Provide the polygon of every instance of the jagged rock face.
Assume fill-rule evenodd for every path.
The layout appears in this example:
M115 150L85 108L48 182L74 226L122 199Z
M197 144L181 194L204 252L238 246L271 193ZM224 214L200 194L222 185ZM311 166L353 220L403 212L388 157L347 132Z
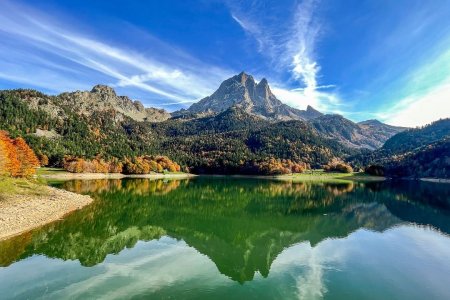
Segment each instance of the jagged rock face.
M266 79L264 78L257 84L252 76L243 72L224 81L220 86L212 95L205 98L194 104L188 110L175 112L173 115L178 115L186 113L195 114L216 114L224 111L233 106L238 106L250 114L259 116L265 119L281 121L282 120L310 120L323 114L310 107L305 111L296 109L282 103L272 92Z
M132 100L126 96L117 96L114 90L110 87L103 85L95 85L91 91L79 91L67 93L63 93L58 96L63 105L68 105L76 112L80 114L89 115L93 112L112 110L127 116L137 121L142 121L157 122L166 120L171 117L168 112L162 109L150 108L145 108L141 102Z

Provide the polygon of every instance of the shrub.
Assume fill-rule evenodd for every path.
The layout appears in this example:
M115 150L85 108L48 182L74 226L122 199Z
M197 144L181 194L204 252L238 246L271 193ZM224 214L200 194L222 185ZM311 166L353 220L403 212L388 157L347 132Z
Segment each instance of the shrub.
M351 173L353 172L353 168L349 165L339 160L337 160L335 159L328 163L327 165L323 166L324 171L327 172L332 172L347 173Z

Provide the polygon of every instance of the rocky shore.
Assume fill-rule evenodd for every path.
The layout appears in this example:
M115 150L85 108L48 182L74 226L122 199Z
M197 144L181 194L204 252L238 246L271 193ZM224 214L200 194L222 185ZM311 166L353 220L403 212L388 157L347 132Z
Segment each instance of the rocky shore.
M89 204L94 200L90 197L50 187L44 186L44 193L36 195L2 194L0 201L0 241L43 225L60 219L69 213L79 209Z

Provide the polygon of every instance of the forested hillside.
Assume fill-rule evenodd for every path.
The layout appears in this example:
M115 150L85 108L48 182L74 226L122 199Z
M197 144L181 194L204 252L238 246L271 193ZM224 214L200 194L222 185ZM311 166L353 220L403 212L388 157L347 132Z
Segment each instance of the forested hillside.
M144 109L126 97L116 95L113 89L103 86L96 86L89 92L66 93L56 96L48 96L33 90L20 90L0 91L0 129L9 131L12 137L22 136L39 157L47 157L49 166L62 166L71 171L118 172L141 173L184 170L196 173L251 174L280 174L303 171L308 168L321 168L331 162L349 161L353 168L360 169L372 164L380 165L389 176L447 176L446 143L444 139L450 132L450 119L439 121L425 127L403 131L404 128L390 126L374 120L356 123L337 115L317 115L309 121L301 120L277 121L259 116L242 105L234 105L219 113L203 117L185 114L166 119L159 117L163 112L152 109ZM364 148L374 149L395 132L400 132L388 140L382 148L372 151ZM443 159L429 161L437 154L444 155ZM96 109L88 110L90 104ZM421 162L412 164L412 160Z
M67 105L58 106L58 96L49 97L32 90L0 91L0 128L8 130L15 136L24 136L33 149L40 155L46 155L49 159L49 164L55 166L63 166L65 156L80 157L87 160L100 158L109 161L115 158L121 160L132 157L148 155L166 155L180 164L183 170L187 168L194 172L205 173L234 173L238 172L259 173L284 173L298 168L319 167L335 157L345 157L356 152L335 141L320 136L314 128L304 121L289 121L273 123L249 114L240 108L233 107L215 116L188 120L176 118L157 123L137 121L114 110L91 112L89 116L73 110ZM58 109L58 113L32 106L29 99L35 100L37 96L43 101L51 101Z
M0 91L0 129L9 131L12 136L23 136L38 155L45 154L49 159L49 164L55 166L62 166L64 156L68 155L91 158L99 155L107 159L114 157L136 156L146 152L151 152L152 138L148 127L125 116L123 121L115 121L113 112L95 112L89 117L72 112L69 107L61 107L57 116L52 116L49 112L39 108L32 108L26 100L28 96L37 96L39 92L28 90L20 90L16 91ZM40 134L36 134L38 128L40 133L45 132L53 133L50 137ZM50 97L42 96L43 100L52 101Z
M348 158L353 164L362 167L369 165L377 165L382 168L384 174L393 177L429 177L450 178L450 119L443 119L422 127L412 129L399 133L388 140L382 148L372 152L367 152Z
M382 148L384 150L392 154L407 152L415 149L438 141L450 136L450 119L443 119L434 122L426 126L416 128L407 130L400 133L392 137L386 141Z

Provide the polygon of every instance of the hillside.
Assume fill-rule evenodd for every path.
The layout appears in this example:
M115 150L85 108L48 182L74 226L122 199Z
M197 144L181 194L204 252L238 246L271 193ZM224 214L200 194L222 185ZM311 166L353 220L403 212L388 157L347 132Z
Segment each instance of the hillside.
M436 121L426 126L407 130L394 136L386 141L386 142L383 146L383 150L387 151L393 154L401 153L410 151L415 149L438 141L450 136L450 118Z
M359 148L364 148L374 150L381 147L386 140L397 133L406 129L404 128L391 126L380 122L376 120L371 120L358 123L355 123L347 119L340 115L324 115L311 120L310 122L317 131L329 138L336 139L348 147Z
M385 164L387 170L387 174L394 177L411 177L416 178L423 177L450 178L450 139L448 137L410 152L403 155L395 156L387 161Z
M59 101L59 97L50 97L31 90L0 91L0 128L9 132L13 136L23 136L38 155L44 154L48 156L50 165L55 166L61 166L64 155L71 155L89 158L99 155L106 158L115 157L135 156L143 153L152 152L151 145L155 138L151 133L145 123L136 121L125 115L119 115L113 111L91 111L89 116ZM33 105L37 102L45 103L38 106Z
M282 159L319 167L334 157L345 157L356 152L335 141L323 137L307 123L302 121L271 122L250 114L240 107L233 107L215 116L187 120L181 119L171 119L160 122L137 121L114 110L89 111L89 116L78 106L74 108L66 104L67 100L58 101L62 96L49 97L35 91L16 90L0 92L0 128L8 130L11 134L24 136L27 141L37 154L48 156L50 165L61 166L65 155L76 156L88 159L101 156L105 159L131 157L147 154L152 155L165 155L195 172L202 173L233 173L242 172L255 173L255 167L271 158L278 159L274 170L283 164ZM37 97L52 103L36 107L32 105ZM53 133L50 136L41 132Z
M301 121L289 121L273 123L250 115L242 109L237 107L233 107L215 116L202 118L182 122L171 120L151 125L152 130L160 138L159 151L163 152L179 161L188 163L194 172L205 173L234 173L246 170L250 162L263 160L269 157L299 161L318 167L326 163L334 156L344 157L355 152L337 142L320 136L308 123Z
M349 159L354 165L363 166L372 164L382 166L386 175L393 177L429 177L450 178L450 119L441 119L421 128L410 129L395 135L388 140L383 147L375 151L358 155Z

